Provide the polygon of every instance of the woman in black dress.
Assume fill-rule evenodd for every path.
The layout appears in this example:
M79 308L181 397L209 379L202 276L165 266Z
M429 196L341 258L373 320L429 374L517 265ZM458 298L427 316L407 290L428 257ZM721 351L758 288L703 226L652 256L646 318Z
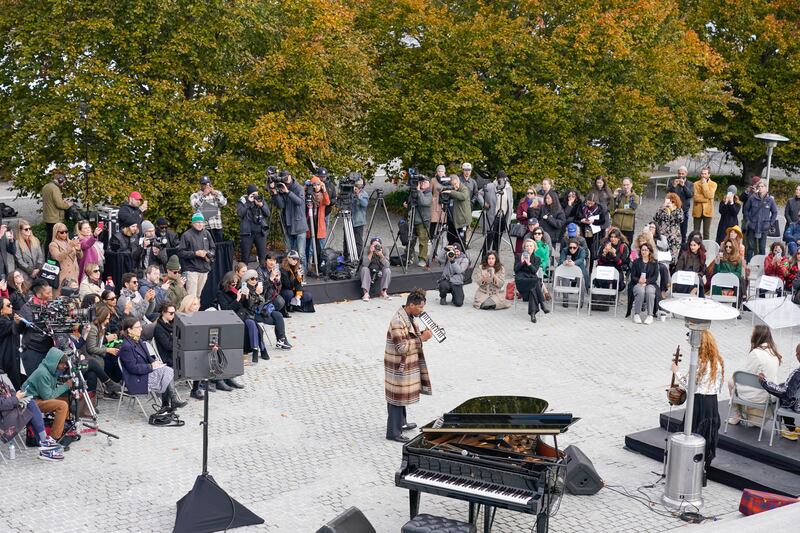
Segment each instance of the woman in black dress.
M536 315L540 310L546 314L550 312L545 306L545 299L543 291L542 283L539 273L541 266L541 259L535 254L536 246L536 242L530 239L526 239L523 244L523 250L514 268L516 288L523 300L528 302L528 313L532 322L536 323Z

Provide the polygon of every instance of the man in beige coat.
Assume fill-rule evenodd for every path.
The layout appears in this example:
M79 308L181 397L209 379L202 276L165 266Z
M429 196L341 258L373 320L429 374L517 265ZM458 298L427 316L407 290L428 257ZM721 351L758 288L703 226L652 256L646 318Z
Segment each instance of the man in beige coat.
M718 185L710 179L710 167L704 167L700 172L699 178L694 184L694 203L692 207L693 225L694 232L699 232L702 223L702 233L704 241L710 239L710 231L711 223L714 212L714 196Z

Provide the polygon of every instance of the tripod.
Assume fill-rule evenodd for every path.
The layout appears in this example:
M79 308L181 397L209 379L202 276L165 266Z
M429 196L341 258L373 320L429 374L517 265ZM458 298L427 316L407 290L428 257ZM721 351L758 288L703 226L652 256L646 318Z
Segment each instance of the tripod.
M338 222L341 220L343 224L345 243L350 256L351 263L357 265L360 257L360 250L357 249L354 230L352 222L352 214L349 208L342 207L337 211L330 229L327 235L326 242L334 242L333 237ZM349 205L349 202L346 203L342 202L342 205Z
M443 217L441 221L437 223L436 231L432 240L432 249L430 253L430 257L427 261L427 266L429 267L434 259L437 255L439 248L439 246L443 233L447 233L447 230L449 222L449 213L447 207L443 205L442 213ZM455 233L462 248L462 251L466 254L468 243L465 245L463 240L457 229Z
M498 208L492 221L487 227L488 229L485 233L484 238L484 242L473 266L475 266L485 258L486 254L490 251L489 246L491 238L497 238L497 248L496 252L499 254L502 243L505 237L507 237L507 241L513 253L514 248L508 225L505 221L506 213L500 203L503 193L504 187L496 191ZM485 222L488 220L487 210L483 210L479 218L478 223ZM505 229L501 228L505 222Z
M416 244L415 224L417 209L417 204L416 195L413 194L409 196L410 204L407 227L406 251L403 265L408 265L410 261L413 250ZM427 262L427 258L424 258Z
M399 253L397 242L398 236L393 227L383 195L383 190L379 188L372 191L376 198L370 218L367 233L367 237L364 242L364 247L368 246L368 239L370 239L372 229L376 213L379 205L382 207L390 233L392 236L392 246L389 252L390 265L393 252L398 251L398 257ZM407 271L407 265L401 261L401 267L405 274ZM363 256L364 248L359 252L359 257Z
M314 208L313 201L306 200L306 205L308 213L310 236L310 243L313 255L314 271L318 279L319 277L319 260L317 248L316 228L314 218ZM319 206L318 209L324 209L324 206Z

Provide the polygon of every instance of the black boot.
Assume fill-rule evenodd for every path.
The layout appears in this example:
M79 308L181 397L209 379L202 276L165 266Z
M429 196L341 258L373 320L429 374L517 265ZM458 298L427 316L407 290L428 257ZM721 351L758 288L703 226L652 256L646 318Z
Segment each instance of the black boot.
M170 404L173 410L187 406L187 401L180 401L180 400L175 389L174 384L170 384L166 394L168 393L169 397Z
M161 394L161 402L162 400L161 409L157 412L170 412L174 410L171 403L171 396L168 389L168 391Z
M537 321L535 314L536 313L531 313L530 316L530 320L532 323L536 323Z
M270 357L266 349L266 348L262 350L261 351L260 355L261 359L268 360L270 359Z
M252 352L252 363L254 364L258 363L260 352L258 349L254 349Z

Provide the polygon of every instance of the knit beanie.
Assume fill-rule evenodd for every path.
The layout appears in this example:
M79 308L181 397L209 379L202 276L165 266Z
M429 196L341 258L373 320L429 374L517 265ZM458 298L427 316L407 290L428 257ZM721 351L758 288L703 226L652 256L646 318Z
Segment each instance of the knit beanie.
M198 212L194 213L191 219L191 223L193 224L197 222L205 222L205 218L203 214Z

